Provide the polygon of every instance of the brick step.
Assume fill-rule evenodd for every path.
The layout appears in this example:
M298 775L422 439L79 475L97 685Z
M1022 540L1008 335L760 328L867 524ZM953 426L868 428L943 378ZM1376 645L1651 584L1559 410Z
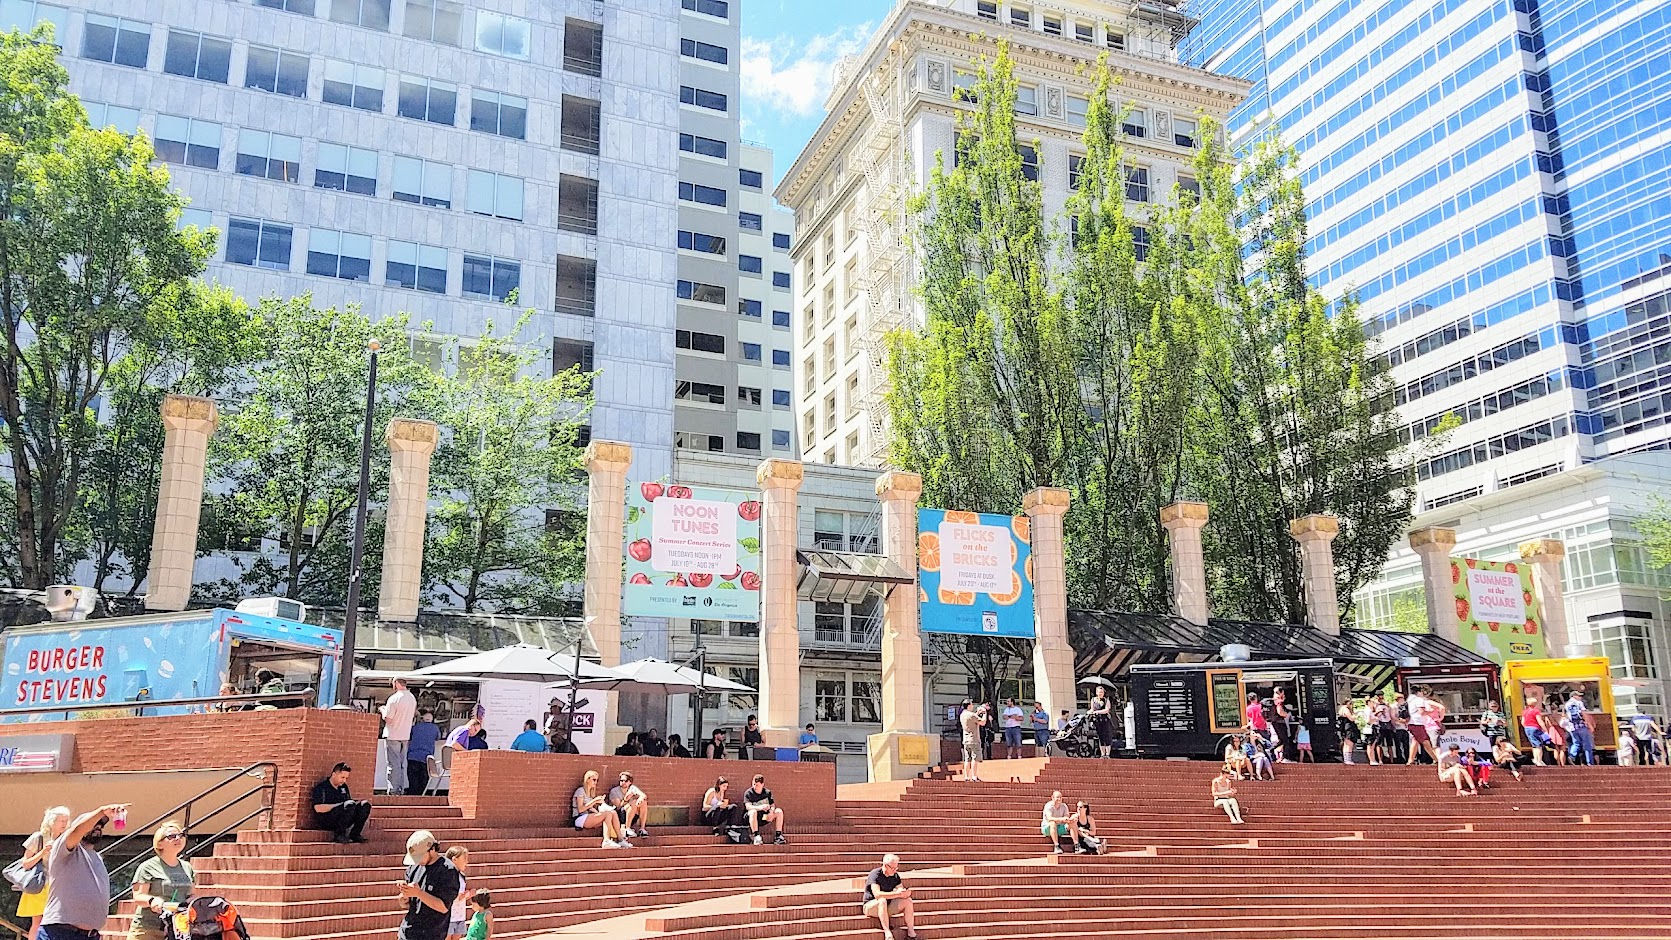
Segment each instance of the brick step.
M599 830L578 831L570 827L546 830L448 827L438 824L430 828L445 845L464 845L476 852L477 846L504 846L508 850L535 850L545 848L562 848L586 844L595 845L602 839ZM404 852L406 839L412 830L403 829L397 832L367 832L369 842L355 846L344 846L331 841L330 835L321 833L322 838L224 843L216 847L216 857L237 857L269 855L278 846L284 846L285 853L296 857L331 856L347 853ZM652 838L671 844L700 844L714 839L711 827L662 827L652 830Z

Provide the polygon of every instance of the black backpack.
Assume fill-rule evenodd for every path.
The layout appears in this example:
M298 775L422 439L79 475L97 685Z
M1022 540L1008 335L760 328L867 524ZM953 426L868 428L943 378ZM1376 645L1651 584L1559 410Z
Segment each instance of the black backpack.
M730 826L725 829L725 838L729 844L740 845L752 844L753 838L752 834L748 828L740 826Z

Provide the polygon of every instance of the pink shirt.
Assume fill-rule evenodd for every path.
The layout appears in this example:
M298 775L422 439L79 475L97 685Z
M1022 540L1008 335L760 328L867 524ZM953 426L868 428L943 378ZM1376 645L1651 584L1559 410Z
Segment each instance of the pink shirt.
M1246 711L1247 721L1250 728L1261 731L1267 730L1268 726L1261 703L1254 701L1247 706Z

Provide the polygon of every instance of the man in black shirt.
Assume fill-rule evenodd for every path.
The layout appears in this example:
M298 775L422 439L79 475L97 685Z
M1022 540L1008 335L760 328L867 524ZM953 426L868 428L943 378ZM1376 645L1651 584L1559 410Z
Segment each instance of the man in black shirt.
M753 748L764 745L764 737L759 728L757 716L749 715L743 733L742 759L748 760L754 759Z
M676 758L691 758L692 754L684 744L681 736L677 734L673 734L668 737L669 751L669 756Z
M554 737L551 749L551 753L570 754L578 754L579 752L568 733L559 733Z
M343 761L334 765L329 777L321 781L313 788L311 801L315 812L326 830L332 831L337 843L363 843L368 841L363 832L371 812L371 802L351 799L348 784L351 767Z
M644 756L653 757L663 757L667 755L668 746L655 729L650 729L641 736L640 746Z
M774 844L786 844L783 810L775 805L772 793L765 785L765 778L763 774L756 774L753 778L752 786L744 792L743 801L753 835L754 844L762 845L761 826L768 822L773 825L775 832Z
M418 830L408 838L405 877L399 888L399 895L406 900L407 908L397 935L398 940L443 940L447 937L451 907L459 892L460 875L453 863L443 856L440 846L432 833L426 830Z
M617 747L614 752L614 756L642 756L642 751L638 741L640 737L638 732L631 732L623 744Z
M896 854L890 853L884 856L881 867L872 870L866 878L862 903L864 915L878 918L885 938L892 938L891 917L895 914L902 915L907 938L914 940L918 937L914 924L914 910L910 889L904 887L898 869L900 859Z

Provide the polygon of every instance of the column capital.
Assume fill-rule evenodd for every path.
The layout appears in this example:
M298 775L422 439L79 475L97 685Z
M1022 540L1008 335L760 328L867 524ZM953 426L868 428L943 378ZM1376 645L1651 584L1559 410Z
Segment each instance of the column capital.
M1209 507L1205 502L1180 500L1163 507L1160 514L1162 524L1169 532L1182 528L1187 529L1192 528L1197 529L1205 527L1209 517Z
M1324 513L1314 513L1292 520L1289 525L1289 531L1292 538L1302 543L1316 540L1331 541L1339 534L1339 517Z
M1408 538L1410 547L1419 553L1442 551L1448 555L1456 543L1456 533L1454 529L1439 527L1429 527L1410 531Z
M770 458L763 461L757 469L756 477L758 485L764 489L776 489L780 488L799 489L804 477L804 468L802 462L776 458Z
M585 465L588 473L606 472L610 471L623 472L630 466L632 455L631 445L626 443L606 440L593 440L587 445L585 453Z
M438 443L438 424L429 420L395 417L389 422L385 436L386 442L391 451L416 452L426 456L433 454Z
M170 394L164 397L161 408L161 418L166 430L193 430L205 433L212 433L218 424L218 408L213 400L206 397Z
M899 500L914 504L920 496L923 488L922 478L919 474L901 471L888 471L877 478L875 485L876 496L885 501Z
M1052 487L1038 487L1023 495L1022 505L1024 512L1030 516L1064 515L1069 507L1071 498L1070 491L1064 488Z
M1534 562L1548 560L1559 560L1565 556L1566 550L1563 541L1556 539L1540 539L1521 543L1518 547L1519 554L1522 560Z

